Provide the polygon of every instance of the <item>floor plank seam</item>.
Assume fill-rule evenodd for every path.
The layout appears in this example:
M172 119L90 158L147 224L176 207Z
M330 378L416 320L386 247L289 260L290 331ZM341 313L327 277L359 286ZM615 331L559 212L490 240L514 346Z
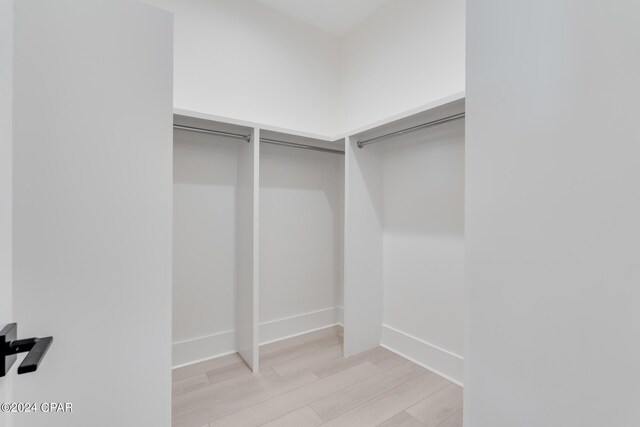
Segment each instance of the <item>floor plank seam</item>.
M369 397L352 408L342 413L353 411L354 411L370 402L376 398L389 391L390 390L383 390L378 393L374 395ZM376 377L385 375L386 371L383 371L376 375L375 376L363 379L349 386L344 387L333 394L337 394L346 389L352 387L362 384L364 382L369 381ZM343 414L341 413L329 419L325 419L319 414L320 418L323 419L324 423L329 422ZM309 405L313 411L313 404L314 404L326 398L326 396L313 401Z

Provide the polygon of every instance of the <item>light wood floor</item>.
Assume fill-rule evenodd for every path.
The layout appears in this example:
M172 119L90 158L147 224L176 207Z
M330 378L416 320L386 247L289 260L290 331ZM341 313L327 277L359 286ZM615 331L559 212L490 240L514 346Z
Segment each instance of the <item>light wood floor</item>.
M462 389L449 381L385 349L379 347L348 359L342 357L342 331L338 326L260 347L260 373L254 375L237 354L223 357L173 370L173 427L259 426L289 426L293 427L322 426L388 426L422 427L427 426L462 427Z

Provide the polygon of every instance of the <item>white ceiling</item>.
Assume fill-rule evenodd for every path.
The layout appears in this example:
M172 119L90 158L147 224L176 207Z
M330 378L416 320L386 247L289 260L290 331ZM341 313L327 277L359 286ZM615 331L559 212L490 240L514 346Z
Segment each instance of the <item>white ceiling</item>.
M342 36L362 21L369 15L383 5L388 0L256 0L259 2L310 25L314 26L338 37Z

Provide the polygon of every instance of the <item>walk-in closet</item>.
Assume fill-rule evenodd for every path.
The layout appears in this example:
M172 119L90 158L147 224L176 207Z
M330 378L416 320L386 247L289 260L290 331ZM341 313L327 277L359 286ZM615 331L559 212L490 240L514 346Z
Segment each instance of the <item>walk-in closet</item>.
M259 370L259 346L331 326L344 326L344 351L340 340L326 354L353 356L381 344L416 360L429 361L430 367L460 383L462 375L462 316L464 224L464 97L457 96L425 106L421 111L373 125L335 141L206 118L201 115L175 114L174 123L174 363L178 365L238 351L255 372Z
M393 1L375 7L373 15L363 14L348 32L330 36L258 2L217 2L200 4L155 0L170 5L176 12L176 74L182 82L175 92L174 124L173 427L273 425L401 425L412 420L431 426L447 419L451 426L461 425L464 352L465 130L464 74L458 71L464 49L464 2L453 0L436 8L429 2L415 2L403 8ZM444 51L449 55L444 62L423 62L421 57L441 58ZM406 49L417 39L416 49Z
M208 420L209 425L258 425L262 420L286 419L293 410L296 423L358 425L360 412L374 410L376 398L398 388L407 390L399 404L409 415L381 413L380 418L409 416L426 421L446 414L452 425L459 425L462 405L465 164L465 95L458 94L332 139L181 111L174 115L174 365L174 426L197 427Z

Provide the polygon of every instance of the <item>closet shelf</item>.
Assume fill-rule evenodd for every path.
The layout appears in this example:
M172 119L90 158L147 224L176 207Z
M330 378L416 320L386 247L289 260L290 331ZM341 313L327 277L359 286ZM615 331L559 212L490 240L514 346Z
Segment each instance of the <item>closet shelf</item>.
M357 141L358 148L363 148L364 146L379 142L417 131L423 129L447 123L456 120L461 119L465 117L465 113L464 112L458 113L445 117L429 121L425 123L417 125L404 129L392 132L376 137L364 140Z
M302 138L317 141L321 143L329 144L330 149L332 144L339 144L347 137L356 137L360 140L377 137L381 135L414 126L449 115L465 112L465 92L463 91L436 100L407 111L387 117L369 124L334 135L325 135L284 128L246 120L235 119L186 109L174 108L174 118L199 123L205 122L238 128L242 128L250 130L258 128L265 132L284 135L296 139Z
M465 117L465 98L456 96L447 98L432 104L427 108L388 122L383 123L349 135L350 142L357 141L357 146L361 148L366 145L388 139L422 129L445 123L453 120L457 120Z

